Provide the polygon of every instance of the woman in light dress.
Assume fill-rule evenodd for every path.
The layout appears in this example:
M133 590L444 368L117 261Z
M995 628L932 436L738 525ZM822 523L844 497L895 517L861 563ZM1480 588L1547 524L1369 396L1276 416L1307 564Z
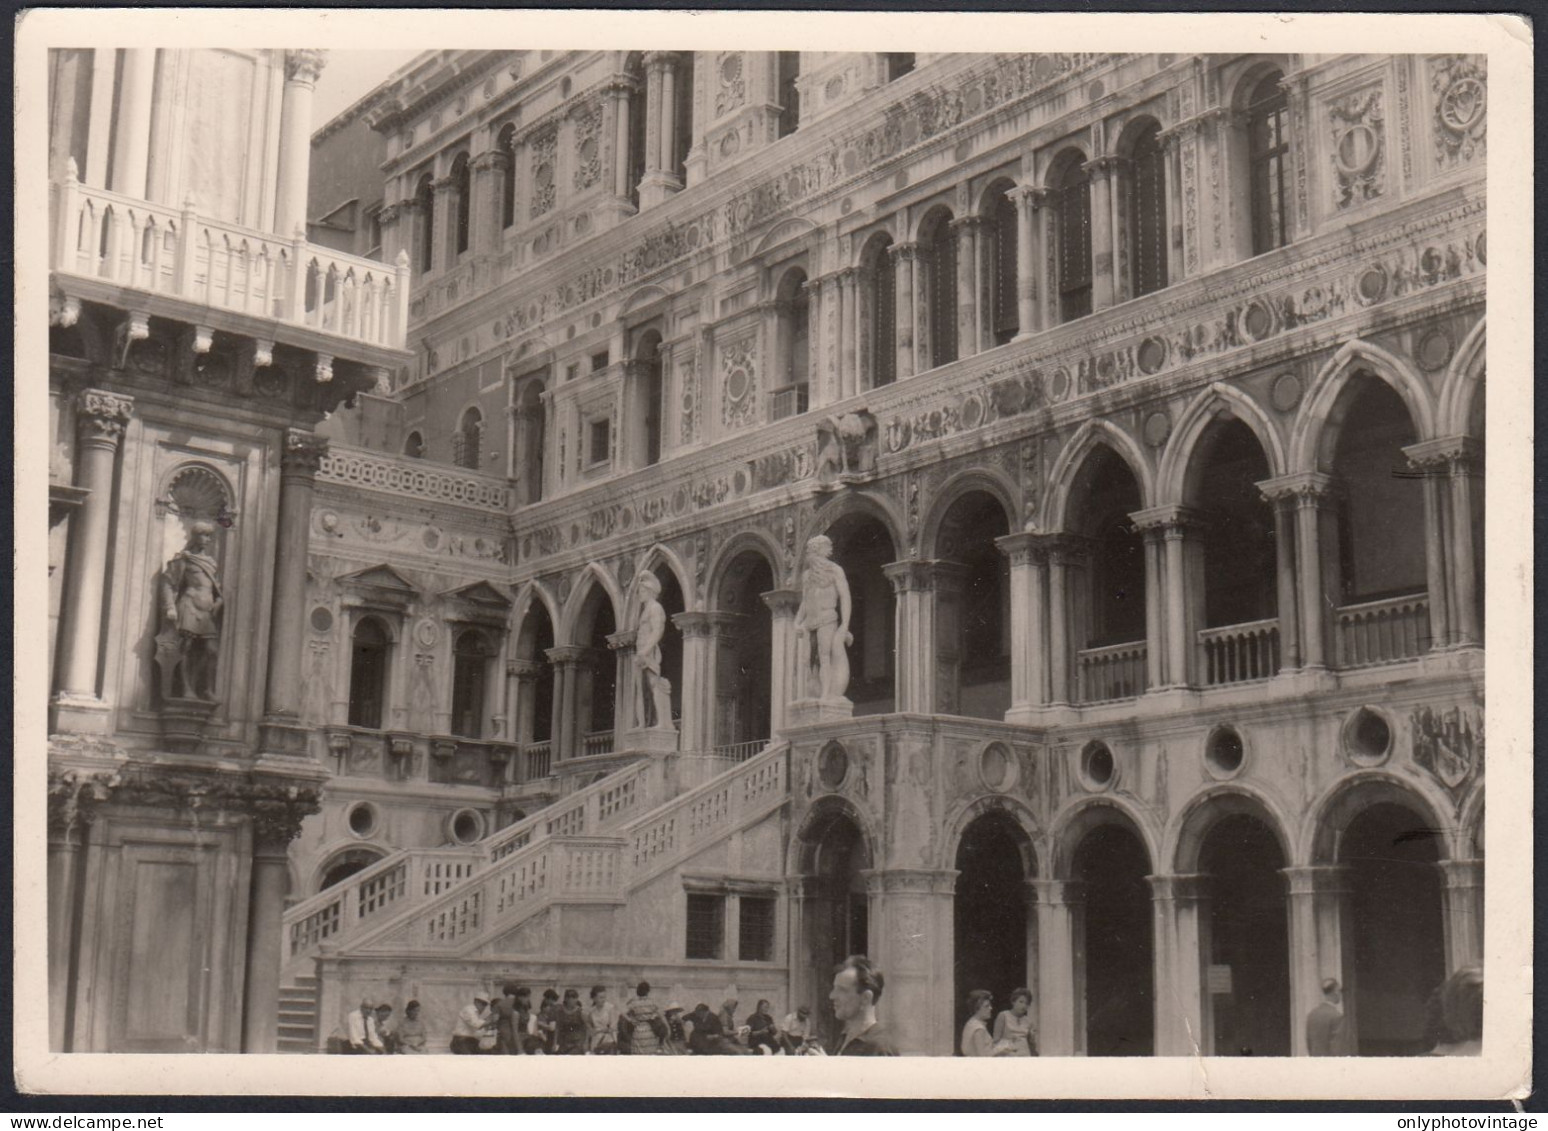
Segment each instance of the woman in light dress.
M967 1004L970 1016L963 1029L960 1044L962 1055L968 1057L988 1057L994 1055L994 1042L986 1025L993 1014L992 994L985 990L974 990L968 995Z
M1034 1036L1034 1023L1030 1014L1031 994L1027 988L1019 987L1011 993L1011 1008L1000 1013L996 1020L993 1033L995 1056L1031 1056L1036 1054L1036 1044Z

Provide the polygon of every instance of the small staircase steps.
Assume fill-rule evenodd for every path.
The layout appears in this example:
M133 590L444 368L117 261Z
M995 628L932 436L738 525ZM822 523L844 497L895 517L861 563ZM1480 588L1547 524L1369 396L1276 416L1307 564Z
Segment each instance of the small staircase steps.
M278 998L278 1031L277 1052L293 1054L309 1054L318 1052L317 1028L318 984L314 975L297 975L293 984L280 987Z

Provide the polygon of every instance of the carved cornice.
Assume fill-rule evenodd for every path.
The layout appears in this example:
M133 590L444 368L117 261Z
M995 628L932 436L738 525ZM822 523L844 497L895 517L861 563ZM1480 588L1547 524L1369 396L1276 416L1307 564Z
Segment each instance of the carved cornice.
M50 771L47 784L48 824L50 834L69 838L80 828L91 823L95 817L97 807L107 799L118 783L117 774L109 772L89 773L73 770L60 772Z

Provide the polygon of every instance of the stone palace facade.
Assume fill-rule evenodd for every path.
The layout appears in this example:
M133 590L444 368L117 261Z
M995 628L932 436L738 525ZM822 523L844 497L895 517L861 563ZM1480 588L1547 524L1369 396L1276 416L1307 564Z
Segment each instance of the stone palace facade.
M153 151L150 176L83 141L56 141L55 392L59 585L51 768L59 785L50 861L61 1048L142 1048L134 986L163 977L148 962L108 1008L90 979L168 947L249 963L246 1013L191 977L178 1013L150 1011L188 1047L317 1049L361 997L423 1001L435 1048L476 985L655 986L658 1001L824 1006L833 962L864 950L888 975L881 1011L908 1053L950 1055L972 990L1030 986L1043 1055L1298 1055L1325 977L1342 982L1351 1053L1426 1052L1426 1000L1450 970L1482 960L1484 367L1486 70L1481 56L442 51L422 54L312 140L311 165L379 160L381 182L309 202L340 253L294 241L297 145L284 109L305 95L306 53L207 53L271 76L274 191L251 164L226 228L194 228L176 200L209 166ZM852 595L846 695L817 702L799 622L805 546L826 536ZM197 518L210 522L226 601L218 636L160 630L155 608ZM64 52L55 128L96 120L97 61ZM671 718L651 712L639 616L655 600L667 614L657 665ZM267 292L231 246L269 230ZM200 655L218 651L211 700L190 697ZM138 90L132 50L118 98Z

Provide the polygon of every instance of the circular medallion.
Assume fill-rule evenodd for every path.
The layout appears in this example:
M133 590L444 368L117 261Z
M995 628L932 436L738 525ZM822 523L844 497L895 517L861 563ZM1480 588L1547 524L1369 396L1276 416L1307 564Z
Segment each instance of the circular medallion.
M1088 743L1082 750L1079 757L1078 776L1087 789L1091 791L1106 790L1112 786L1117 776L1117 764L1109 747L1103 742L1094 740Z
M1420 366L1427 371L1434 372L1441 370L1450 360L1453 350L1453 344L1448 334L1442 329L1436 328L1421 336L1416 353Z
M1291 411L1299 402L1303 391L1300 379L1294 373L1284 373L1275 379L1271 388L1271 402L1276 409L1282 412Z
M428 526L422 533L422 543L427 550L434 550L438 549L441 543L441 533L439 529L433 526Z
M742 58L740 53L731 53L723 56L720 65L721 78L728 83L733 83L740 78L742 71Z
M588 214L583 213L576 217L574 223L574 231L579 236L583 236L588 233L591 225L591 218Z
M1235 727L1221 726L1212 731L1206 742L1204 755L1207 769L1212 776L1219 780L1229 779L1240 773L1245 761L1245 747L1242 739Z
M739 403L745 398L750 388L751 382L750 375L744 367L736 366L728 375L726 381L726 389L728 397L734 402Z
M837 100L842 94L844 89L844 80L842 76L836 76L829 79L824 89L825 98L829 101Z
M486 100L493 97L496 91L497 87L495 78L491 77L485 81L483 88L483 96Z
M1476 254L1480 264L1486 264L1486 233L1481 232L1476 239L1475 248Z
M1244 331L1252 341L1261 341L1272 333L1274 328L1274 316L1267 304L1261 301L1255 301L1247 307L1242 320Z
M1361 302L1367 305L1380 301L1386 294L1388 279L1386 270L1379 264L1365 270L1359 277L1356 289L1357 295Z
M1455 80L1442 95L1438 109L1438 114L1443 125L1453 133L1463 133L1479 122L1485 113L1487 96L1486 88L1480 80L1470 77L1462 77Z
M748 483L747 474L745 468L740 467L734 472L732 483L733 493L739 496L745 493Z
M991 742L981 752L979 758L979 775L987 789L1004 792L1015 784L1016 772L1015 761L1010 751L1002 742Z
M1335 140L1333 160L1336 168L1346 176L1355 177L1363 176L1370 172L1380 155L1380 137L1371 126L1364 124L1354 124L1347 129Z
M423 618L415 624L414 635L415 639L419 646L426 649L434 647L439 637L439 628L434 620L427 618Z
M545 163L537 167L534 176L534 182L539 190L545 190L553 184L553 167Z
M817 774L821 783L830 790L836 789L844 782L849 766L849 759L843 746L837 742L830 742L819 754L817 762Z
M965 398L960 409L960 416L963 428L970 429L976 428L983 422L985 410L982 398L978 394L974 393Z
M1052 375L1050 386L1050 398L1056 402L1062 402L1068 397L1071 387L1070 375L1066 368L1060 366Z
M844 170L847 175L852 175L856 173L860 166L860 155L855 149L851 148L845 150L842 158Z
M1383 713L1373 707L1365 706L1358 709L1347 718L1341 729L1341 740L1346 756L1357 765L1368 767L1380 765L1385 762L1391 753L1393 742L1392 727Z
M330 631L333 625L333 617L331 611L324 607L318 607L313 609L310 615L310 623L313 630L318 633L324 634Z
M1158 337L1149 337L1142 342L1137 353L1137 364L1144 375L1152 375L1160 371L1165 365L1168 351L1165 339Z
M583 162L589 163L597 157L598 151L598 141L594 138L588 138L579 146L579 154Z
M732 131L723 136L720 146L721 155L728 158L736 154L740 147L740 137L736 131Z
M901 125L901 136L904 147L911 146L920 139L920 124L916 116L910 115L904 119Z
M581 537L581 529L578 523L572 523L569 535L569 544L572 546L579 544Z
M968 89L964 97L964 107L968 114L977 114L983 107L983 92L981 87L975 84Z
M1169 417L1165 412L1157 411L1149 415L1144 421L1143 430L1144 439L1150 446L1159 448L1167 439L1170 434L1171 424Z
M1088 100L1093 102L1103 97L1105 93L1105 86L1099 79L1089 84L1087 91Z

